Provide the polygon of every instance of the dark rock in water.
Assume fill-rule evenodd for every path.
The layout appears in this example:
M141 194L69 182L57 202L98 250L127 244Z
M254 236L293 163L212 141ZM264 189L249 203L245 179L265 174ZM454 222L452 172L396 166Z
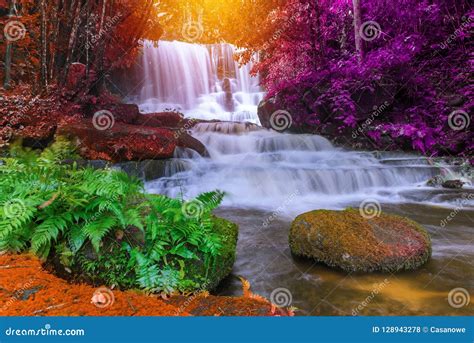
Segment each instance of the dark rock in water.
M418 224L406 218L382 213L378 216L370 219L363 217L358 210L349 209L342 211L317 210L300 215L292 222L289 239L292 254L313 258L332 267L338 267L349 272L370 272L375 271L390 272L415 269L427 262L431 255L431 245L430 238L426 230Z
M440 175L436 175L427 181L426 185L432 187L438 187L442 185L444 181L444 178Z
M179 131L175 131L175 136L177 139L177 145L180 147L188 148L193 150L200 154L201 156L205 157L209 157L209 153L204 145L197 139L190 135L185 132L178 130Z
M176 173L184 171L188 169L186 161L175 159L171 159L167 160L146 160L137 162L135 161L123 162L115 164L111 162L103 160L65 160L61 163L71 165L74 163L80 168L90 167L96 169L113 168L124 172L131 176L138 178L144 181L149 181L159 179L159 178L172 176Z
M460 189L463 187L464 183L463 181L459 180L448 180L444 182L443 181L442 186L443 188L456 189Z
M276 98L272 98L265 100L261 101L258 107L258 115L261 125L266 128L272 128L270 120L272 115L277 111L279 110L283 110L279 105Z
M162 177L166 176L166 166L169 162L165 160L144 160L146 161L134 162L134 161L115 164L114 167L123 171L129 175L136 177L144 181L149 181L158 179Z
M226 111L231 112L235 111L234 99L233 99L231 82L230 82L229 78L225 78L223 82L223 91L225 92L225 96L224 107Z

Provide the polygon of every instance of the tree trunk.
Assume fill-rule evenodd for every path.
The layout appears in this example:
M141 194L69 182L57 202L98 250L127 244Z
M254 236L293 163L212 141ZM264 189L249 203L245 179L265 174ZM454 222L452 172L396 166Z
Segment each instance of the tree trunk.
M7 39L7 44L5 56L5 69L4 86L3 84L4 89L10 89L11 85L10 86L11 80L11 67L13 50L13 46L12 42ZM9 15L10 18L14 16L15 12L15 10L16 0L11 0L10 2Z
M362 38L360 34L361 26L362 26L361 11L360 0L353 0L354 14L354 21L355 39L355 43L356 51L358 55L360 62L363 58L363 43Z
M48 71L47 50L48 46L47 33L47 23L46 4L46 0L41 0L40 6L41 10L41 63L40 82L42 90L47 89L48 79Z
M70 64L74 54L75 47L77 35L79 28L81 20L81 3L82 2L78 1L76 6L73 26L70 34L66 59L64 67L63 82L64 83L65 83L67 76Z

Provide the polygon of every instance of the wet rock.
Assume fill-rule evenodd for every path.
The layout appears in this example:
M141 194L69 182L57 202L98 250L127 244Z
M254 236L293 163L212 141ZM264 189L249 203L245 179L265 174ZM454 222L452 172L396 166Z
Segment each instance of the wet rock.
M70 121L58 128L58 134L77 139L79 153L84 159L91 160L103 160L117 162L139 160L171 158L177 145L177 141L174 137L172 130L161 128L156 128L137 126L116 122L110 121L97 124L93 119L77 119Z
M169 161L163 160L144 160L146 161L133 162L125 162L114 165L113 167L121 170L131 176L136 177L144 181L149 181L158 179L162 177L166 176L166 166Z
M76 140L79 148L79 153L84 159L91 160L103 160L115 162L153 160L172 158L176 147L190 148L205 156L208 153L202 143L188 135L186 132L182 132L178 135L175 130L168 128L161 128L127 124L122 122L116 122L108 116L104 115L103 120L91 118L75 118L67 121L63 121L58 129L57 134L66 136Z
M390 272L415 269L427 262L431 255L431 245L430 238L426 230L418 224L406 218L383 213L371 219L364 218L358 210L349 209L342 211L317 210L299 215L292 223L289 240L292 253L296 255L312 258L332 267L337 267L349 272L371 272L375 271Z
M154 127L159 127L178 128L184 125L185 120L183 114L176 112L161 112L158 113L143 114L137 117L134 123L137 125L140 125Z
M464 183L463 181L459 180L447 180L442 183L442 187L444 188L453 189L460 189L463 187Z
M266 128L271 128L270 119L273 113L277 111L282 109L278 103L277 99L278 98L274 97L266 100L261 101L258 107L258 115L261 125Z
M436 175L427 181L426 185L432 187L437 187L442 185L444 181L444 178L440 175Z
M209 153L206 147L199 140L188 134L187 133L180 130L175 130L174 136L177 140L177 144L179 147L188 148L193 150L197 152L202 156L204 157L208 157Z

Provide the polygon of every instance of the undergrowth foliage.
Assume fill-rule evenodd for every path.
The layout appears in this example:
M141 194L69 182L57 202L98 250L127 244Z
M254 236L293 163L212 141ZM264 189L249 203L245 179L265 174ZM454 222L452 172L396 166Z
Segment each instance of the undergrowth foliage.
M150 291L170 293L197 289L207 280L191 280L186 273L186 266L196 260L203 260L208 268L219 253L223 243L214 231L212 211L220 204L224 196L223 192L213 192L200 195L195 201L202 206L196 215L190 216L183 211L184 201L180 199L173 199L160 195L145 194L142 182L120 171L111 169L97 170L89 167L81 168L74 162L73 148L67 140L59 138L50 147L41 152L23 148L19 142L12 145L7 157L3 158L0 167L0 252L20 252L29 251L45 260L55 258L67 269L77 267L91 274L97 273L111 285L122 287L139 287Z

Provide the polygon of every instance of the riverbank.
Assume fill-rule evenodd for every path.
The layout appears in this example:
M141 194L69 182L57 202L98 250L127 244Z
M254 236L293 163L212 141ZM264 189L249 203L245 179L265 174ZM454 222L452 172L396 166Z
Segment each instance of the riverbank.
M205 292L199 294L186 296L173 296L166 298L137 291L125 291L113 290L103 287L94 287L84 284L71 284L47 271L39 259L29 255L1 255L0 261L0 316L281 316L288 315L288 311L277 308L264 299L249 295L236 297L226 296L212 296Z

